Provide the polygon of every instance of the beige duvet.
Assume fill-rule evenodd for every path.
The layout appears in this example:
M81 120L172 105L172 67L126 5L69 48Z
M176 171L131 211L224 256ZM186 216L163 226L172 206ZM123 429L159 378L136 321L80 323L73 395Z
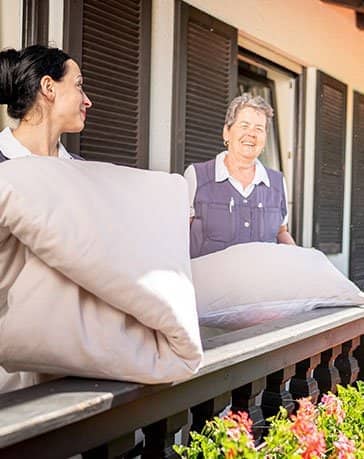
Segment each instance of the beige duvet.
M0 364L9 372L26 371L136 381L146 383L168 382L186 378L198 370L202 355L188 251L188 202L186 185L182 177L164 173L138 170L101 163L32 157L8 161L0 166Z

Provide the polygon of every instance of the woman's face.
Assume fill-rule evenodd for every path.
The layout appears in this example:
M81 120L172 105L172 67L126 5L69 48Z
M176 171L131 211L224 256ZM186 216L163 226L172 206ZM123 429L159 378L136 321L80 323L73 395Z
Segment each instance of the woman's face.
M228 150L234 155L249 160L254 160L259 156L265 146L266 138L266 125L267 121L266 116L262 111L249 107L245 107L239 111L236 119L233 125L229 129L225 124L224 131L224 139L229 141L229 145Z
M62 80L54 83L55 95L52 116L53 122L59 125L59 129L61 133L66 132L79 132L83 129L86 118L86 110L91 107L92 103L83 90L82 86L83 80L80 69L76 62L71 59L65 62L66 72Z

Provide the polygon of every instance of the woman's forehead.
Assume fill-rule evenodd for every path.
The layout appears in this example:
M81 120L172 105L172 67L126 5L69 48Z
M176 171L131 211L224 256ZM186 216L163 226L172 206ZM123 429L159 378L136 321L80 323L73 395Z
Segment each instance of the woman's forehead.
M66 61L66 69L67 69L66 73L73 77L76 77L82 74L78 65L74 60L70 59Z
M264 112L258 109L251 107L245 107L241 109L237 112L236 120L238 122L246 121L250 122L254 122L256 124L260 124L265 125L266 123L266 116Z

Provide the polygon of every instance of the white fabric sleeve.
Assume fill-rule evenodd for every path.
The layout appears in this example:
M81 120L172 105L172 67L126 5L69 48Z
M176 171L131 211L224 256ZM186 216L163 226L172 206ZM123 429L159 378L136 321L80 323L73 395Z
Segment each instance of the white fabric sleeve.
M287 212L283 220L282 225L288 225L289 216L288 213L288 195L286 181L284 175L283 177L283 183L284 193L285 197L286 205Z
M189 193L190 211L190 218L195 217L194 200L197 188L197 180L195 168L192 164L185 170L184 177L187 181Z

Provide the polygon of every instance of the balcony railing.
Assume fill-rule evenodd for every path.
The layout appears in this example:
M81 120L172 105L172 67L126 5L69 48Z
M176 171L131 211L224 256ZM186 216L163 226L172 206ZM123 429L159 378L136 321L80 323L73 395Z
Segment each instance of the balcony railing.
M334 391L338 383L345 385L364 378L364 309L358 308L322 309L280 321L274 321L245 329L215 336L204 341L204 363L196 376L183 382L150 386L132 383L73 378L64 378L0 396L0 458L64 458L86 451L85 457L109 458L135 457L139 453L143 459L175 457L171 447L175 441L175 434L183 429L182 441L186 441L188 428L200 429L206 420L221 412L229 404L233 410L248 410L254 422L254 432L258 442L265 429L265 419L275 413L281 404L293 413L296 398L311 395L315 401L321 392ZM143 446L135 448L136 439L143 437L141 431L145 434Z

